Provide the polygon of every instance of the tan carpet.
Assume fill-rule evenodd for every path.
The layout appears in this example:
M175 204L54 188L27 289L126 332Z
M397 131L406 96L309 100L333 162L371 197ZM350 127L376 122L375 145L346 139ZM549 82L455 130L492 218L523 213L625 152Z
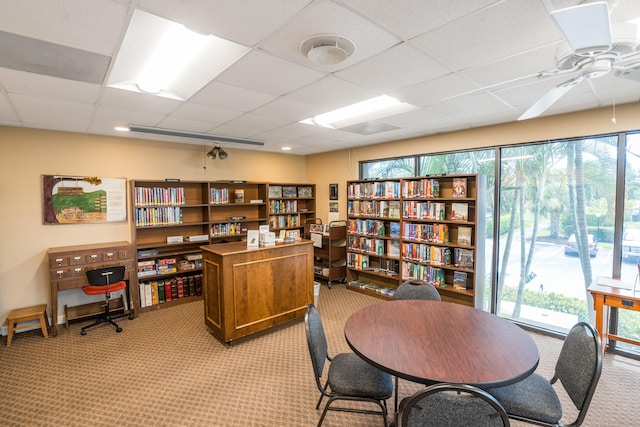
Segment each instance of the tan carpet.
M318 394L314 383L302 320L239 342L227 348L209 334L204 324L202 301L143 314L133 321L119 319L124 330L120 335L106 325L90 330L86 336L80 336L80 323L60 330L59 337L44 339L37 330L17 334L10 348L0 345L0 425L11 426L314 426L320 414L314 409ZM638 413L636 398L640 395L640 362L619 356L606 355L602 377L585 425L590 426L614 425L621 426L637 425ZM343 285L335 285L330 289L322 287L318 304L332 353L349 350L341 329L349 315L360 308L381 301L345 289ZM541 353L540 372L549 377L561 345L561 340L532 333ZM330 412L325 421L325 426L382 426L382 420L378 417ZM416 390L421 386L401 381L401 397Z

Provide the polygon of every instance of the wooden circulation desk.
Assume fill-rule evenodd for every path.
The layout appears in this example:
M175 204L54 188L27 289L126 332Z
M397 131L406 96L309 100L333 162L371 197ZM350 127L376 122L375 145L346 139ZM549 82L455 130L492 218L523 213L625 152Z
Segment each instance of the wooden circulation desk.
M51 248L48 251L50 283L52 326L52 335L56 337L58 330L58 291L80 288L88 285L85 271L108 266L124 265L127 284L126 296L128 303L129 310L133 310L134 315L137 315L136 307L138 306L137 293L130 290L130 280L133 269L133 246L128 242L118 242L82 245ZM90 317L95 314L99 314L103 311L102 302L72 307L68 311L68 318L65 319L66 323L70 320Z
M613 279L605 278L598 278L589 286L588 290L591 294L594 300L594 308L596 315L596 328L600 335L602 341L603 347L606 351L609 339L640 346L640 341L625 337L615 334L609 333L608 317L605 312L608 307L631 310L636 311L640 311L640 289L634 293L633 284L627 283Z
M205 311L205 322L214 336L224 343L230 344L234 340L304 316L307 305L313 303L313 248L311 240L303 240L290 244L285 244L269 247L248 249L246 241L202 246L203 258L204 282L203 291Z

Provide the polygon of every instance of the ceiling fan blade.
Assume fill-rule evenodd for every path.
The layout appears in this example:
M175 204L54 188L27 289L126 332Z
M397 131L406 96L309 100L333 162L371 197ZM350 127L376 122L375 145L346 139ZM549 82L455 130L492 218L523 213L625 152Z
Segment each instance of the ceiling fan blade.
M583 80L583 76L578 76L558 85L553 88L531 106L517 120L519 121L537 117L540 115L550 107L563 96L576 86Z
M609 7L607 2L595 2L575 6L562 9L552 12L551 16L562 33L564 38L573 51L577 54L592 55L608 51L612 48L611 28L609 16Z

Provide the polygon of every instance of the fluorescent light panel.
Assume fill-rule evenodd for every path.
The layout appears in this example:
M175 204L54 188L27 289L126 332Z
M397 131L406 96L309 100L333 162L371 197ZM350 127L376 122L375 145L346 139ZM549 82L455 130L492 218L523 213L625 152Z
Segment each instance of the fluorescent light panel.
M377 97L321 114L302 121L300 123L310 124L333 129L338 129L369 121L376 120L398 114L417 109L418 107L410 104L401 102L394 98L386 95Z
M247 52L249 48L214 36L193 31L182 25L140 10L136 9L107 82L107 86L141 93L145 93L180 100L188 99Z

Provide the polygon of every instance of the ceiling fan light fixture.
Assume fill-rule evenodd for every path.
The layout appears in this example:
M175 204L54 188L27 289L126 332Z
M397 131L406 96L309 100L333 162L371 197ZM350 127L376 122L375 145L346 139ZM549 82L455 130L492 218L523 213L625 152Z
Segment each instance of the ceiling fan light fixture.
M306 56L309 61L315 64L324 66L335 65L343 62L349 58L355 51L355 44L349 39L343 36L332 34L318 34L306 39L300 44L299 49L302 54Z

